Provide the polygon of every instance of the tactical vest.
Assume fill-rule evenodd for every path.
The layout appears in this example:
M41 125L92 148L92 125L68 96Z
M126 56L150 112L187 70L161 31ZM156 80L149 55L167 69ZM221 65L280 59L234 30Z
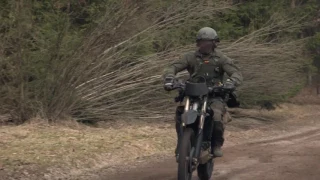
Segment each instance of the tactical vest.
M192 74L192 78L198 77L200 76L205 78L208 85L210 85L218 83L223 81L223 79L224 73L220 63L218 57L214 56L206 57L200 57L198 56L196 57L197 63L194 73Z

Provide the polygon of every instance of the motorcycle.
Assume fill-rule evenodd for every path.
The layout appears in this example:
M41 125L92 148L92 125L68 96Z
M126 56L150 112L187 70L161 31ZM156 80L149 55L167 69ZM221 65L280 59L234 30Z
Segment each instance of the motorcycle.
M178 155L177 159L178 167L178 180L192 180L192 173L196 170L200 180L210 180L214 166L214 157L211 152L211 147L203 148L204 134L210 134L210 140L212 135L213 126L205 124L213 123L213 111L210 107L210 98L221 97L226 103L228 100L230 95L235 89L225 88L222 82L209 88L204 78L195 80L189 80L185 82L175 80L172 90L177 88L179 91L179 95L175 98L175 102L181 102L185 101L184 111L181 117L180 134L178 140Z

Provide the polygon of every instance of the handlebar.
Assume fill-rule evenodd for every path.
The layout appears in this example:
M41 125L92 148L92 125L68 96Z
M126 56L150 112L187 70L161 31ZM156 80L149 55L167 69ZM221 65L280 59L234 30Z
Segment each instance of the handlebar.
M220 83L218 84L213 86L209 86L208 89L208 95L219 96L223 97L223 99L227 102L229 98L230 93L231 93L236 89L234 88L230 89L225 87L224 84ZM175 96L175 102L182 102L185 96L186 84L187 83L181 80L175 79L173 82L173 84L171 90L179 89L179 94L176 98Z
M173 84L172 90L178 89L183 90L185 90L185 85L186 87L185 82L182 82L178 80L175 80Z
M218 84L220 85L216 85L208 87L209 93L209 94L213 93L217 93L226 91L230 91L230 92L234 90L234 89L225 88L224 84ZM173 84L173 86L171 90L174 90L179 89L180 91L184 91L186 86L185 82L179 81L180 80L175 80Z

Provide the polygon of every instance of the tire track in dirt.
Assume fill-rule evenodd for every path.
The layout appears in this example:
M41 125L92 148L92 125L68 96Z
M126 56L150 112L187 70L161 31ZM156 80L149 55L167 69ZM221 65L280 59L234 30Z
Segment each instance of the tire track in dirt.
M313 180L320 179L320 170L319 172L320 164L320 130L317 129L292 136L254 143L250 143L246 145L242 145L232 148L228 152L229 156L223 159L217 161L216 170L214 174L216 180L223 180L227 179L234 180L240 180L244 179L248 180L261 179L285 179L304 179Z
M273 179L290 180L295 179L320 180L320 128L311 127L309 130L301 132L294 132L293 134L262 140L226 147L224 150L225 154L223 158L216 160L215 170L213 175L213 179L218 180L268 180ZM176 180L177 166L173 158L163 162L151 163L146 166L118 175L100 178L100 179L111 180Z

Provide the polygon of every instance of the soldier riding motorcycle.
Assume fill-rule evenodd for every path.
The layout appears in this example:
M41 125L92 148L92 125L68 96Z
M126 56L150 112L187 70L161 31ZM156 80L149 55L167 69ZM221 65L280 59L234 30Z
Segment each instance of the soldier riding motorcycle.
M191 173L198 164L198 175L201 180L205 180L210 179L211 174L208 170L208 163L204 163L206 166L199 165L199 150L196 145L190 145L195 148L195 152L189 152L192 148L187 151L191 154L179 161L179 154L187 152L181 148L180 147L186 135L190 136L190 140L191 144L194 140L198 141L197 137L201 134L200 143L201 141L201 152L209 149L212 157L222 157L223 154L221 148L224 142L224 134L225 124L223 120L226 113L226 103L231 99L236 102L235 98L234 89L242 83L243 79L242 74L232 60L216 49L219 41L218 35L213 28L205 27L199 30L196 41L198 50L194 52L188 52L183 57L166 68L164 74L164 89L168 91L179 88L180 90L178 101L182 102L183 98L187 96L186 106L178 106L176 112L176 130L178 138L177 147L175 153L179 164L178 173L178 180L184 180L191 179ZM188 121L188 116L193 116L198 119L197 122L201 128L190 130L201 133L193 138L191 137L194 132L188 133L184 132L187 128L186 122L195 123L195 120ZM185 83L177 83L174 75L186 69L190 75L190 80ZM229 79L222 85L224 73L228 73ZM202 138L202 126L209 129ZM201 113L196 113L198 108L202 108ZM186 162L191 163L186 166L180 164ZM211 120L207 120L206 116L210 116ZM186 157L189 161L184 161Z

